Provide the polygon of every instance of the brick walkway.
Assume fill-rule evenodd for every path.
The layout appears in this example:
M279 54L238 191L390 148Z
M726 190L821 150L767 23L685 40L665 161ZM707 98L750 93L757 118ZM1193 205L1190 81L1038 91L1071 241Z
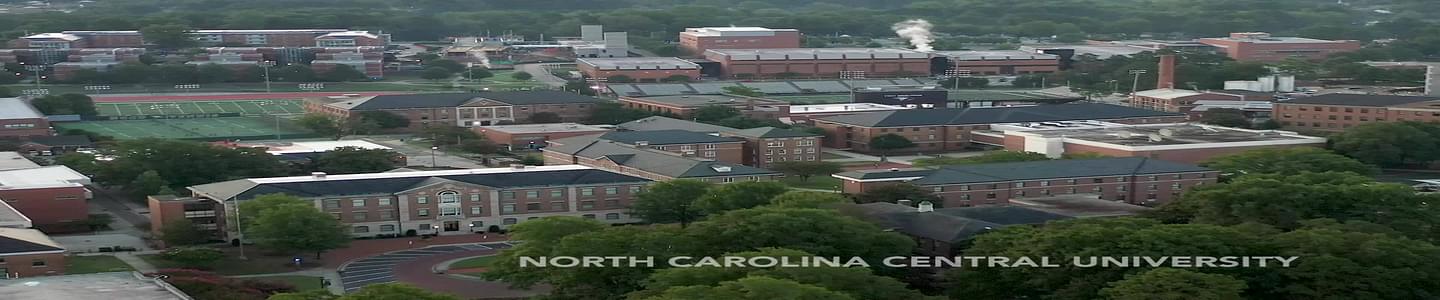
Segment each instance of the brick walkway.
M322 256L326 268L337 269L346 262L353 260L399 250L420 248L437 245L507 241L508 237L503 235L495 234L482 235L478 234L465 234L463 235L441 236L423 240L417 237L367 240L356 240L351 242L349 247L325 252Z
M536 287L532 290L511 290L506 283L485 281L480 279L468 279L442 274L436 274L432 268L436 265L451 260L469 257L495 254L498 250L475 250L422 257L396 266L395 271L395 277L397 281L405 282L430 291L453 294L465 299L524 298L542 294L548 292L548 288Z

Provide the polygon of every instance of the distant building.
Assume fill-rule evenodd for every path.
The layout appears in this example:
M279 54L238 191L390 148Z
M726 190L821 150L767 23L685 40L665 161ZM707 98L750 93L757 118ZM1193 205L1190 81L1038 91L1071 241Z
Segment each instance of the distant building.
M699 28L688 28L679 34L680 49L692 55L700 55L711 49L763 49L786 48L801 48L801 33L795 29L774 29L759 27L701 27Z
M410 120L409 130L417 131L430 126L451 126L468 127L498 125L504 123L528 123L532 115L538 113L555 113L565 122L579 122L589 117L594 105L604 102L597 98L559 91L515 91L509 92L414 94L381 95L375 96L340 96L307 98L305 108L307 112L325 114L346 119L358 117L360 112L371 111L385 111L405 117Z
M1052 158L1059 158L1066 154L1096 154L1113 157L1145 157L1183 163L1200 163L1215 157L1257 149L1295 147L1325 147L1326 138L1301 135L1294 132L1267 130L1253 130L1194 124L1119 124L1103 122L1035 122L1015 124L991 124L988 129L973 132L973 142L1003 146L1008 150L1040 153Z
M1203 92L1190 90L1165 88L1137 92L1130 97L1129 105L1134 107L1169 112L1177 112L1182 113L1187 112L1196 106L1195 101L1210 100L1247 101L1246 95L1234 93L1226 93L1221 91L1211 92Z
M344 29L264 29L262 30L194 30L189 33L200 45L211 46L269 47L332 47L385 46L389 41L389 36L361 31L352 31ZM148 45L140 31L131 31L64 31L57 33L44 33L25 36L10 42L12 48L142 48Z
M744 164L746 158L742 152L744 140L685 130L655 130L653 131L628 131L604 133L597 138L601 140L674 153L686 157L692 157L736 164Z
M1343 41L1324 40L1294 37L1275 37L1268 33L1258 32L1249 32L1245 33L1231 33L1228 37L1218 38L1201 38L1198 42L1221 48L1230 58L1240 61L1274 62L1294 58L1309 60L1320 60L1334 54L1354 51L1361 48L1360 42L1347 40Z
M91 149L94 145L88 136L80 135L74 135L70 136L41 136L31 137L19 146L21 150L32 156L56 156L80 150Z
M40 231L31 229L0 227L0 260L5 264L0 269L0 273L4 273L2 278L11 279L50 275L58 275L65 274L67 266L64 247ZM14 298L17 299L60 299L42 296L38 298ZM0 290L5 290L4 285L0 283ZM16 294L5 294L12 296Z
M949 69L974 75L1009 75L1042 74L1054 73L1060 71L1060 61L1058 55L1016 50L998 50L994 51L942 51L934 53L945 58L949 61Z
M581 36L578 40L573 38L569 39L559 40L560 44L573 50L576 58L608 58L629 57L628 33L624 32L604 32L602 25L581 25Z
M790 120L796 123L805 123L812 119L833 116L875 112L880 112L913 109L908 107L873 103L836 103L834 104L792 105L790 108Z
M215 143L225 146L232 147L257 148L277 157L281 160L294 163L307 164L312 162L322 154L342 148L354 148L366 150L394 150L389 147L362 140L338 140L334 141L317 141L242 143L220 142ZM394 159L398 165L405 165L406 157L396 151Z
M871 103L924 109L947 108L949 101L948 90L936 85L919 85L915 86L872 86L854 89L852 103Z
M84 186L91 183L89 177L64 166L40 166L22 157L16 152L0 152L0 194L0 199L32 221L34 227L53 233L84 230L89 228L80 223L86 221L89 217L87 201L92 197L92 193Z
M43 114L24 100L17 98L0 98L0 139L21 139L29 137L50 136L50 127L49 123Z
M1308 131L1340 132L1354 126L1374 123L1400 121L1440 122L1440 97L1348 94L1327 94L1294 99L1275 103L1273 116L1285 129Z
M482 135L488 140L505 147L511 151L526 150L537 150L546 146L548 140L598 134L609 132L611 129L575 123L552 123L547 124L492 125L488 126L472 127L472 130Z
M1201 100L1194 102L1196 106L1186 113L1190 120L1195 121L1203 120L1207 114L1220 109L1236 110L1243 116L1253 124L1260 124L1265 122L1271 120L1274 102L1258 101L1237 101L1215 100Z
M737 130L733 128L696 122L683 120L660 116L653 116L616 125L619 130L638 131L671 130L681 130L711 134L718 134L722 132Z
M1090 120L1105 120L1113 122L1139 124L1184 122L1185 115L1106 104L1083 103L1006 107L964 108L904 110L824 117L812 120L816 126L827 131L824 140L827 147L847 149L864 152L878 152L870 144L872 138L888 134L900 135L915 143L917 147L901 150L908 152L945 152L966 149L975 139L974 132L988 129L993 124Z
M579 71L589 78L597 78L604 79L616 76L624 76L639 82L659 82L668 80L673 77L681 77L685 80L698 80L701 76L700 71L701 67L695 63L677 58L633 57L635 58L580 58L576 60Z
M690 179L716 183L728 183L740 181L770 181L781 175L777 172L700 157L688 156L668 150L661 150L645 145L639 145L602 139L600 135L568 138L550 141L550 146L543 149L546 165L557 165L576 164L659 181L677 179Z
M943 200L943 207L959 207L997 205L1006 205L1013 200L1029 198L1044 198L1062 195L1097 194L1100 199L1143 205L1156 205L1176 199L1184 192L1196 186L1216 183L1218 171L1192 165L1142 157L1119 157L1113 158L1057 160L946 166L932 169L922 168L854 171L839 173L831 176L841 179L845 193L858 194L878 187L904 183L915 185L930 191Z
M641 97L622 96L618 98L620 104L627 108L659 113L666 113L684 118L689 118L695 110L709 106L726 106L733 107L750 117L758 119L776 119L788 116L790 108L789 102L758 97L754 97L727 95L676 95L672 96L663 96Z
M762 127L747 129L739 129L656 116L617 125L618 129L627 131L615 134L633 134L637 136L662 135L691 136L695 139L709 140L695 135L700 134L730 138L735 141L744 141L743 147L736 149L731 146L715 146L722 161L737 163L760 168L772 167L774 163L792 161L820 161L820 147L822 135L772 127ZM699 145L690 148L705 148L711 146ZM622 142L634 139L618 139ZM691 134L681 134L677 132L690 132Z
M930 54L913 50L882 48L778 48L776 49L710 49L704 53L705 58L719 63L724 77L741 79L752 78L775 78L788 76L806 78L871 78L928 76L931 72Z

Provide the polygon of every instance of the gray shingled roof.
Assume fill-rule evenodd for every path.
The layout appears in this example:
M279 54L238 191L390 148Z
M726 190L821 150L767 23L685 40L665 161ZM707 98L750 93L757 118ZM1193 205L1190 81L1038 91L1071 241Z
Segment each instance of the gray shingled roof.
M597 103L603 101L597 98L566 92L541 90L539 91L514 91L471 93L435 93L384 95L375 96L351 108L351 110L371 110L394 109L423 108L456 107L478 98L492 100L515 105L586 103Z
M248 179L244 179L192 186L191 189L216 197L226 199L234 198L243 200L266 194L281 193L302 197L341 196L350 195L385 194L394 193L433 183L437 180L473 184L498 188L532 187L633 182L646 182L650 180L598 169L583 169L470 174L341 180L327 180L272 183L261 183Z
M818 120L868 127L884 127L986 124L1080 120L1100 120L1145 117L1183 116L1182 114L1156 111L1115 105L1094 103L1076 103L1012 107L1001 107L901 110L826 117Z
M1440 97L1415 96L1376 95L1356 94L1327 94L1300 98L1282 102L1286 104L1307 104L1330 105L1359 106L1381 107L1407 104L1427 101L1440 100Z
M907 234L947 242L957 242L967 240L978 234L1008 226L1042 224L1050 221L1068 219L1072 217L1019 206L992 206L949 208L942 208L929 212L919 212L913 208L891 203L870 203L859 205L869 211L865 218L884 227L888 227Z
M744 142L737 139L726 137L722 137L699 132L680 130L655 130L653 131L638 131L610 132L604 134L599 138L626 144L635 144L640 142L644 142L651 145L689 144L706 143L727 143Z
M1213 171L1210 169L1192 165L1139 157L1123 157L1118 158L1076 159L947 166L929 171L922 169L904 169L897 171L855 171L836 174L837 176L860 179L874 179L922 177L909 182L918 185L933 185L975 183L1063 178L1158 174Z
M730 132L734 134L747 137L762 138L781 138L804 137L820 137L821 135L811 133L772 127L761 127L741 130Z
M593 135L555 140L553 145L544 150L593 159L603 158L608 159L617 164L632 168L675 178L698 178L720 176L775 175L780 173L769 170L722 162L680 156L676 154L645 148L639 148L629 145L601 139L599 135ZM716 168L730 168L729 172L719 172Z
M682 130L709 133L713 133L735 131L736 129L727 127L683 120L660 116L653 116L620 124L616 126L622 130L637 131L672 130Z

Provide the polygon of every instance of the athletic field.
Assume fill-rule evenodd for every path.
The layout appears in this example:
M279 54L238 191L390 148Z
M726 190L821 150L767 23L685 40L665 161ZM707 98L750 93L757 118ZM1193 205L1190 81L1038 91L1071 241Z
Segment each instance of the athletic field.
M264 139L283 138L308 137L310 133L294 124L293 120L278 116L267 117L232 117L210 118L164 119L122 120L92 121L53 123L59 130L80 129L120 139L160 138L171 139L202 140Z
M96 103L95 105L100 115L113 117L136 116L185 115L212 114L236 114L244 116L292 115L304 113L303 105L301 100L231 100L229 101L194 101L172 102L124 102Z

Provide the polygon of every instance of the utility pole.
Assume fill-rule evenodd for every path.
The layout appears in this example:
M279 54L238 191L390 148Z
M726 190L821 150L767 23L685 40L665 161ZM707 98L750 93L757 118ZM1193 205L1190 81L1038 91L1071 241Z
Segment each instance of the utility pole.
M1147 73L1147 70L1141 69L1135 69L1133 70L1129 70L1129 74L1133 75L1134 77L1132 85L1132 96L1138 91L1138 80L1141 74Z

